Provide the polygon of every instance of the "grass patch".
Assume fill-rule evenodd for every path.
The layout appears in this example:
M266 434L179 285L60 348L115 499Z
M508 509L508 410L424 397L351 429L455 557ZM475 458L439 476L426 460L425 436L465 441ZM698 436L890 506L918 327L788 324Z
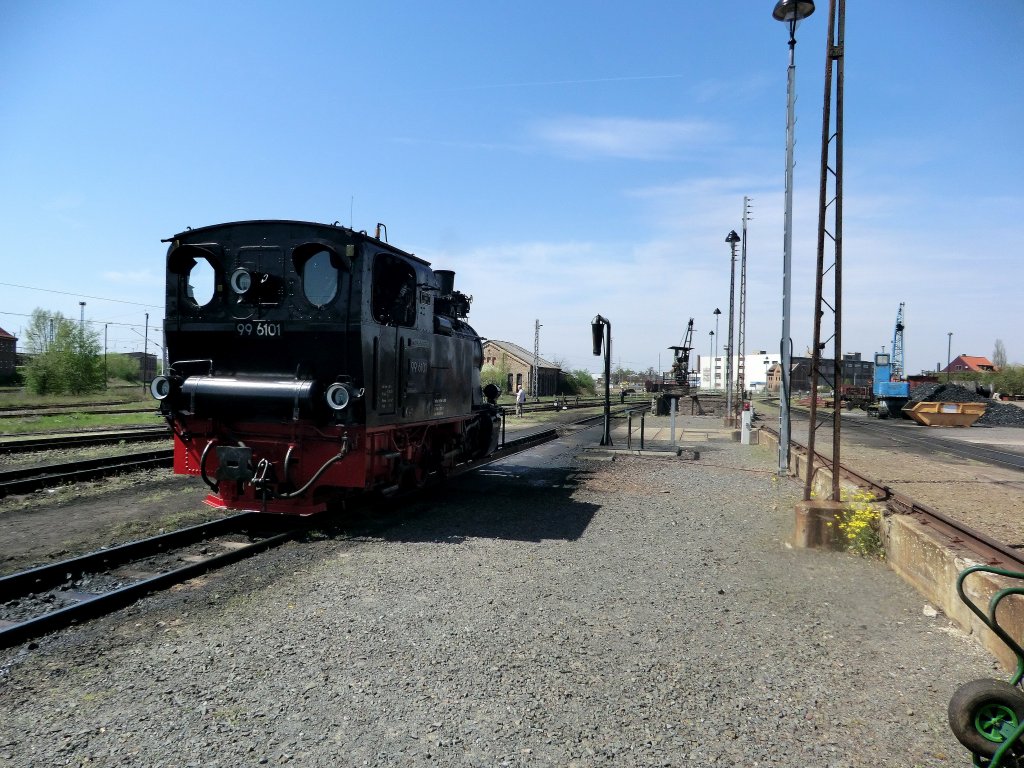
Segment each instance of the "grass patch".
M116 401L120 403L140 403L153 402L148 390L140 384L126 385L117 385L112 383L107 389L90 395L36 395L23 388L0 390L0 409L14 409L27 406L43 406L64 407L73 406L90 407L100 403L107 403Z
M155 406L153 412L116 414L95 414L79 412L47 416L26 416L22 418L13 418L0 420L0 436L7 436L39 432L51 432L55 433L79 431L88 429L117 428L127 426L159 426L164 422Z

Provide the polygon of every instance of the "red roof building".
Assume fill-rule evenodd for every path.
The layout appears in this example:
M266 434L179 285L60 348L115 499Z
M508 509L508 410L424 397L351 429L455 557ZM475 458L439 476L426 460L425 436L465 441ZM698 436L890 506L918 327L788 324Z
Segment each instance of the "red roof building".
M0 327L0 377L6 377L14 374L16 362L16 346L17 338Z
M946 373L969 372L993 372L997 369L987 358L978 356L970 356L962 354L951 361L941 372Z

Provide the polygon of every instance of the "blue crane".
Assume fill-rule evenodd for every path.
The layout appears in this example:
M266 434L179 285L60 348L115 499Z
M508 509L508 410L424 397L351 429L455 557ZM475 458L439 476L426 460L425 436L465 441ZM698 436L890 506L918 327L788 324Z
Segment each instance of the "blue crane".
M873 394L878 403L877 414L879 418L886 418L891 415L899 415L909 399L909 384L906 380L905 375L903 344L904 320L904 310L905 302L899 304L893 338L891 354L883 352L875 354L874 369Z

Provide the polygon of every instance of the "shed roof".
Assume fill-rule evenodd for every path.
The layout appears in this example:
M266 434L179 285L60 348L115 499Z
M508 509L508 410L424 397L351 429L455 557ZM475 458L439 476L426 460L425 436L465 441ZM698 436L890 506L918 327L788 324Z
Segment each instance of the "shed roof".
M0 338L10 338L15 339L17 338L2 328L0 328Z
M532 365L534 356L533 353L518 345L511 342L489 339L484 343L494 345L528 365ZM547 368L556 370L560 370L560 366L541 357L538 362L540 368Z
M977 371L993 370L995 365L985 357L979 356L960 355L955 359L946 367L947 372L955 363L959 363L965 366L968 370Z

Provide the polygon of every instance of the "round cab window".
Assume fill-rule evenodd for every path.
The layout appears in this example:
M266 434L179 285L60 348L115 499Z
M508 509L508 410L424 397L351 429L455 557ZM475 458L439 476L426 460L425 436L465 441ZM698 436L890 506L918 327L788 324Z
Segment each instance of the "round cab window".
M199 306L205 306L213 299L215 292L215 271L211 264L204 258L198 258L189 272L187 278L187 296Z
M337 293L339 271L332 263L331 253L325 249L315 253L304 262L301 269L303 292L307 300L312 304L318 307L322 307L334 299Z

